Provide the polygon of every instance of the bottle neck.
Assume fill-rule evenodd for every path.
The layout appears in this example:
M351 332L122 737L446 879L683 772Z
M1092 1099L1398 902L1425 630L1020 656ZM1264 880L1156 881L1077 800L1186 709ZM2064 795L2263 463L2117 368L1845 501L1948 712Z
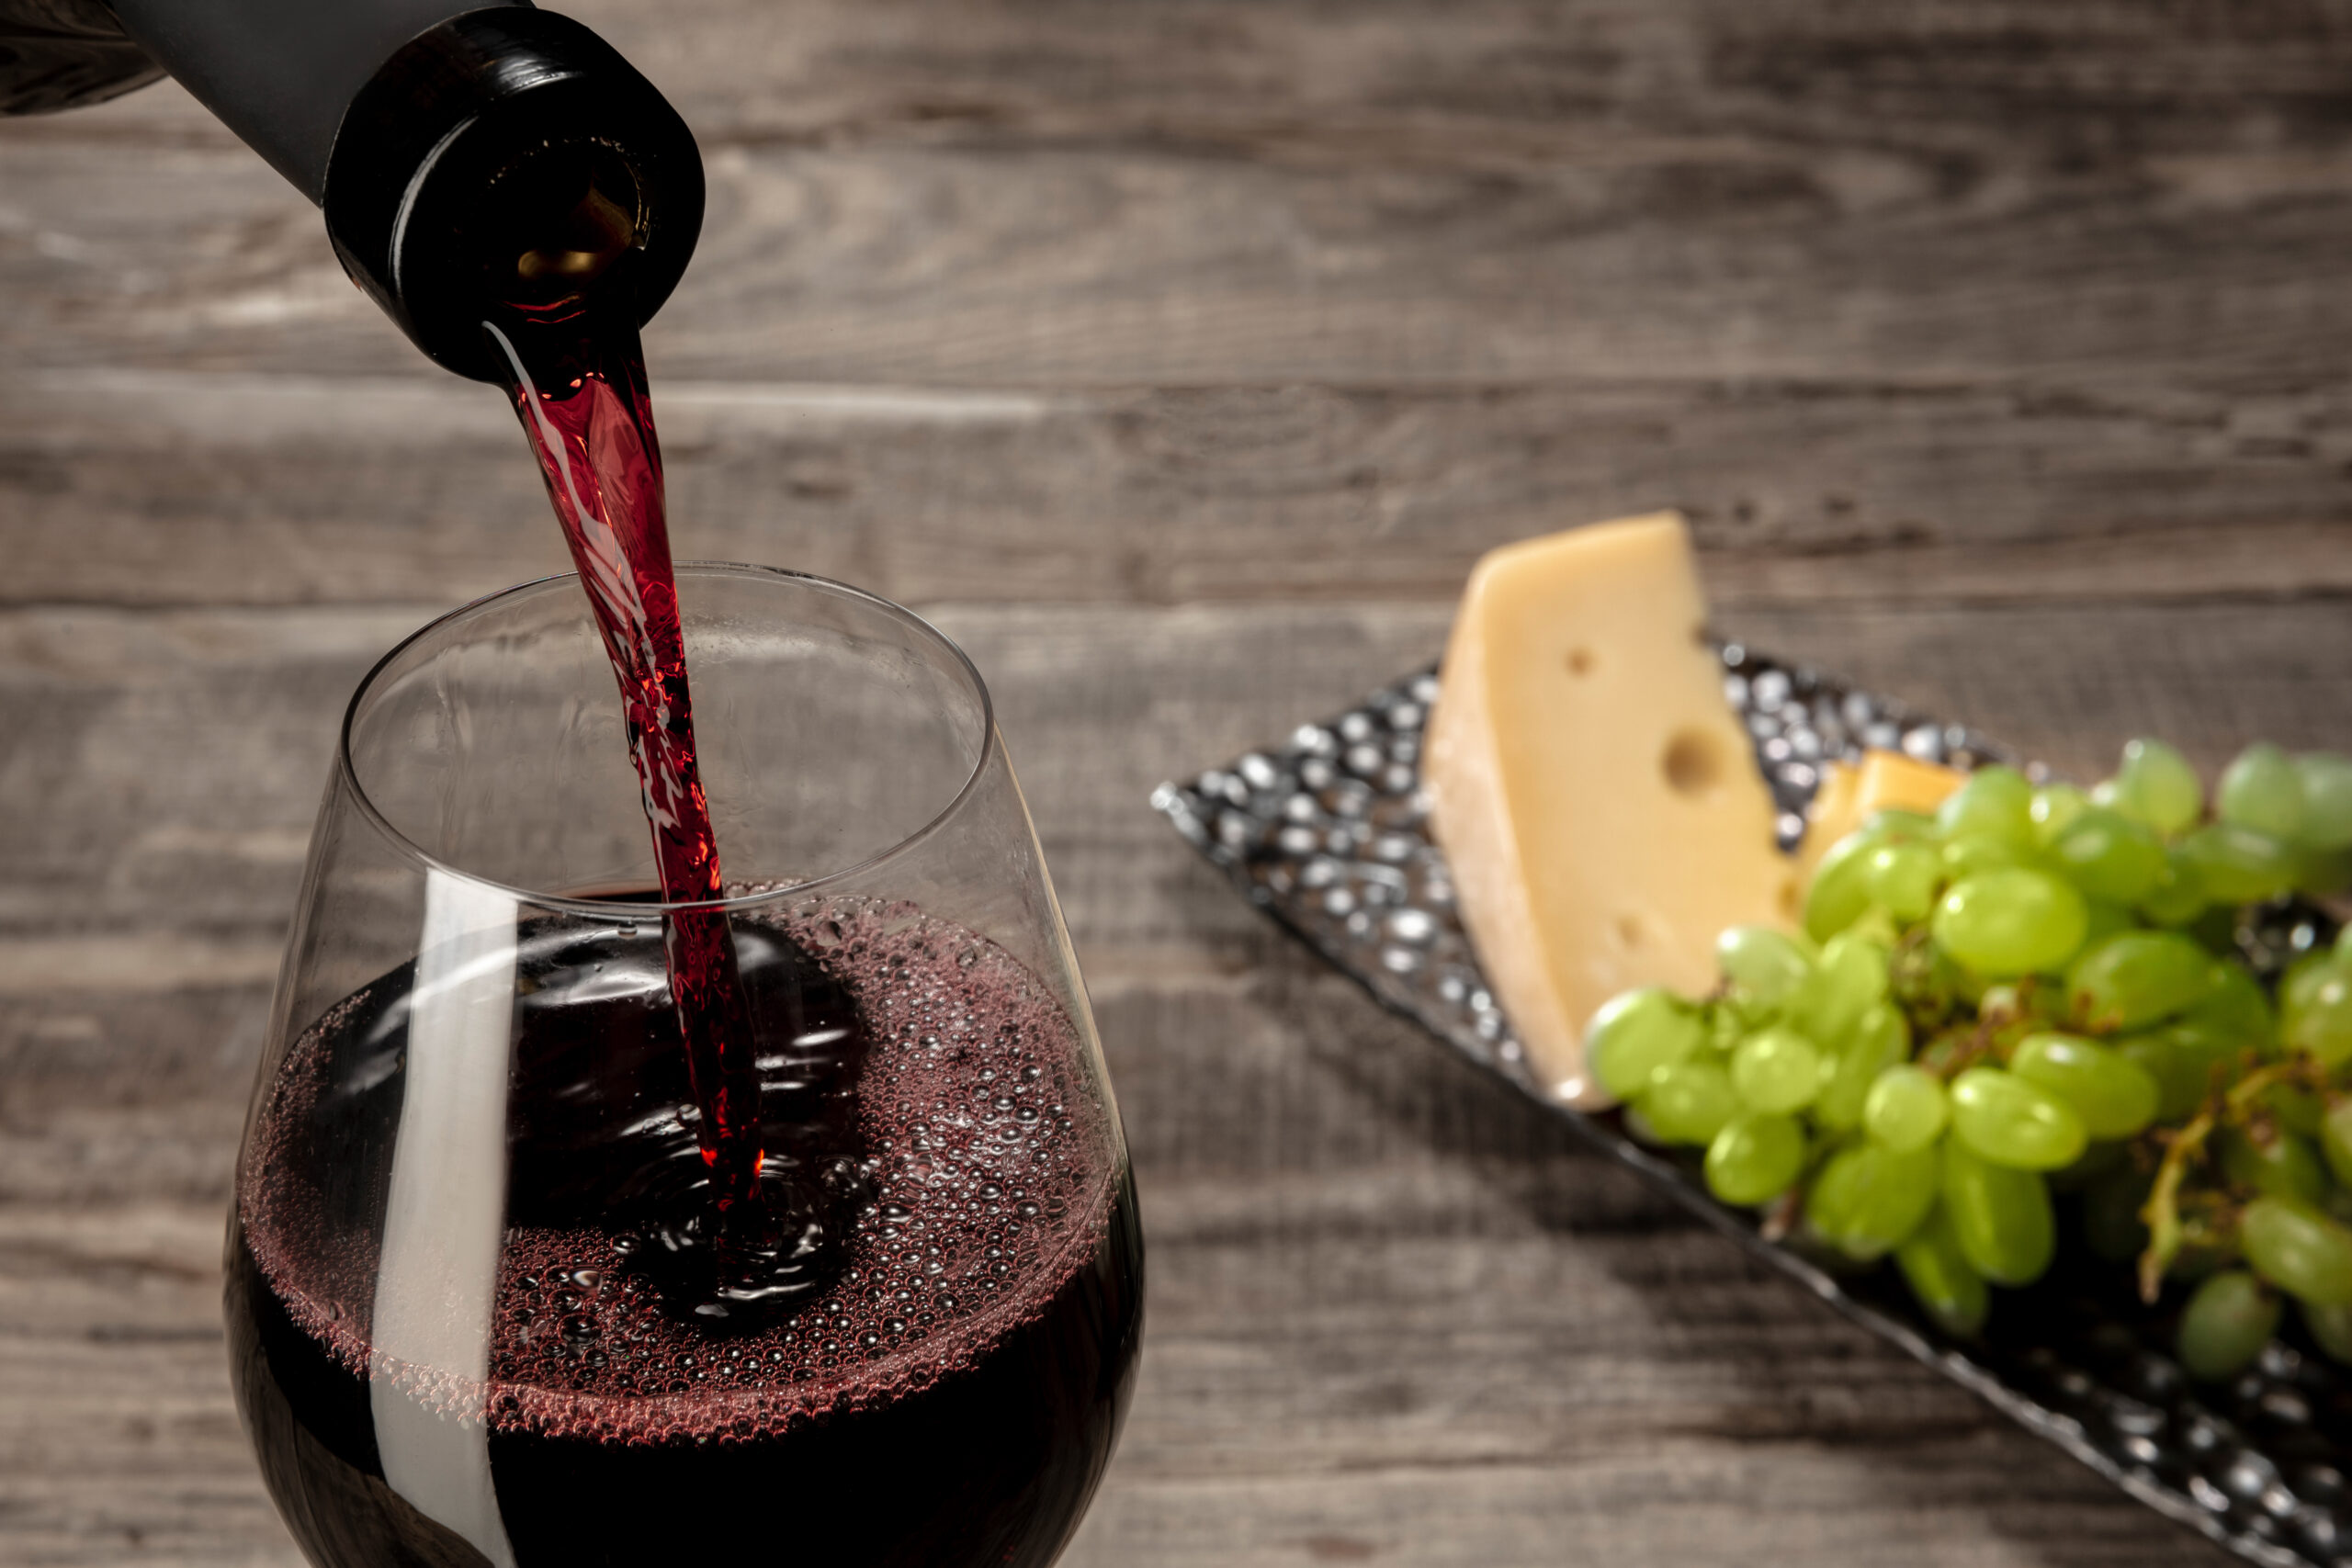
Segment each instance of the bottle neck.
M346 108L373 75L407 42L470 6L463 0L109 0L127 34L220 119L314 202L322 199L332 150Z

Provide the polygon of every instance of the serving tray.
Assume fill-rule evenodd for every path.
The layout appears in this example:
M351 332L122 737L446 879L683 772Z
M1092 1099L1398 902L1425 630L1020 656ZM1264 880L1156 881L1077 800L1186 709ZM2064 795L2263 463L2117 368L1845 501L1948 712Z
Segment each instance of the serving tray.
M1445 859L1429 836L1419 770L1423 723L1440 688L1434 667L1380 689L1346 712L1298 728L1285 742L1156 789L1151 802L1244 896L1390 1007L1493 1074L1842 1314L1957 1382L2139 1499L2249 1561L2279 1568L2352 1568L2352 1377L2290 1330L2231 1386L2193 1384L2169 1352L2178 1300L2144 1307L2132 1292L2129 1268L2099 1264L2068 1245L2045 1280L2023 1292L1999 1291L1983 1337L1966 1342L1943 1334L1917 1308L1891 1268L1857 1271L1763 1235L1753 1213L1719 1203L1707 1192L1695 1158L1647 1147L1628 1137L1617 1112L1583 1113L1558 1101L1534 1079L1458 922ZM1719 644L1726 696L1746 725L1776 805L1782 848L1794 846L1824 762L1878 746L1962 767L2014 758L1990 739L1737 644ZM2248 922L2240 942L2257 968L2271 968L2334 934L2318 911L2287 906Z

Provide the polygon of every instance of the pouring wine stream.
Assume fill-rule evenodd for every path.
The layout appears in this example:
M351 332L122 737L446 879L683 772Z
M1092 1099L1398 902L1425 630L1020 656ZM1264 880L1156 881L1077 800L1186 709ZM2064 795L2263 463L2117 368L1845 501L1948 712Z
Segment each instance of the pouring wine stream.
M675 580L667 534L662 470L634 313L599 307L610 288L542 307L518 306L483 327L508 366L507 388L537 457L616 675L665 903L688 905L724 897L718 849L700 774ZM724 911L685 908L666 914L663 933L671 991L701 1117L697 1141L711 1180L716 1278L698 1314L721 1320L763 1298L763 1265L776 1249L759 1194L762 1164L758 1039ZM550 274L582 269L571 252L541 269ZM531 277L536 252L525 257L521 274Z

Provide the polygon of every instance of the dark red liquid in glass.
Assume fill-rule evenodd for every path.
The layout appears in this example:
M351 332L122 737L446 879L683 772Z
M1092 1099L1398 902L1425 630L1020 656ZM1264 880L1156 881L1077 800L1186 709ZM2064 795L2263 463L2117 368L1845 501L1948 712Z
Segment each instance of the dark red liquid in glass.
M511 367L510 388L616 673L665 901L710 901L724 894L718 848L700 776L677 592L668 537L662 470L638 332L625 294L605 292L621 306L577 299L484 323ZM745 1238L744 1253L720 1293L757 1296L758 1216L734 1211L757 1195L760 1169L757 1040L744 1000L724 913L689 910L673 914L664 924L670 983L698 1103L701 1154L712 1170L712 1198L724 1223Z
M662 1290L664 1258L709 1175L682 1116L693 1100L657 940L623 921L553 916L521 929L508 1126L510 1168L485 1384L421 1384L456 1419L435 1424L427 1447L481 1442L500 1540L519 1566L803 1561L838 1568L1043 1568L1069 1540L1108 1460L1130 1392L1143 1306L1139 1230L1108 1106L1094 1099L1080 1036L1036 976L972 933L894 908L808 923L739 918L732 932L743 992L773 1046L762 1066L771 1211L787 1216L805 1242L791 1314L716 1334ZM402 1122L410 976L405 965L337 1007L289 1051L255 1114L230 1238L227 1313L234 1388L272 1495L310 1559L324 1568L481 1562L477 1548L394 1489L404 1438L384 1417L411 1373L376 1355L371 1307L386 1269L372 1237Z

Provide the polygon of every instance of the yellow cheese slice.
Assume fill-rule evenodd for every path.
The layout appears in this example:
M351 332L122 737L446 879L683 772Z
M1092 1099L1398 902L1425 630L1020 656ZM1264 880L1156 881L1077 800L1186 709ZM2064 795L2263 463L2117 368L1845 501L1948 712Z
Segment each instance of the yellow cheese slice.
M1882 809L1898 808L1931 814L1963 781L1965 774L1951 768L1920 761L1902 752L1875 749L1866 750L1859 765L1838 761L1827 763L1807 816L1807 826L1798 852L1799 867L1808 881L1829 848Z
M1776 848L1774 806L1753 761L1749 739L1724 698L1722 667L1701 636L1704 612L1686 528L1678 514L1661 513L1569 531L1491 552L1472 573L1446 652L1423 765L1434 833L1452 868L1460 913L1490 985L1539 1077L1571 1103L1604 1104L1607 1097L1585 1070L1581 1035L1593 1012L1623 989L1655 984L1698 995L1714 987L1713 942L1724 927L1749 922L1792 927L1797 910L1795 865Z

